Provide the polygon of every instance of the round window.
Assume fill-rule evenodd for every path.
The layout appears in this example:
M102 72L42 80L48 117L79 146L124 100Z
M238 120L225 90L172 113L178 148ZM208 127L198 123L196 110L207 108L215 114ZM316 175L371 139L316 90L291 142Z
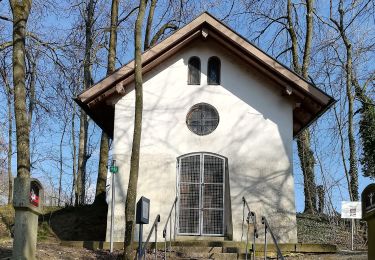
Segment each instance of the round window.
M212 106L208 104L204 103L200 103L193 106L189 111L186 118L186 123L189 129L196 134L201 136L210 134L217 128L219 121L219 115L216 109Z

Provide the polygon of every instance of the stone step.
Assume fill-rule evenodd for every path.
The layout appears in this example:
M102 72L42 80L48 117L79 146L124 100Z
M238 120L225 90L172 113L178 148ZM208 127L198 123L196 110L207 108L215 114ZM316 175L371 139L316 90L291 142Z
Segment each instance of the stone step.
M173 251L171 254L167 254L167 259L174 260L178 260L176 259L183 260L181 259L200 260L204 260L208 259L215 260L237 260L238 258L236 253L211 253L213 254L207 253L196 253L191 255L187 254L188 255L183 255L175 254Z
M177 247L172 247L172 254L180 257L205 258L210 258L212 255L223 252L223 249L220 247L201 247L197 246L191 247L175 246Z

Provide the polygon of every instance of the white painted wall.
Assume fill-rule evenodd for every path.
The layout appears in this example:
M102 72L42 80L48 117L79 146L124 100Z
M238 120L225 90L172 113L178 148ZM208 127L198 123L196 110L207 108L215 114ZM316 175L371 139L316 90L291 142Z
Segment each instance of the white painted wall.
M144 103L140 168L138 184L138 198L143 195L151 200L151 223L159 212L161 216L160 235L176 194L176 158L187 153L202 151L216 153L228 158L234 240L241 240L242 206L242 196L246 197L252 209L257 213L259 220L262 215L266 216L282 242L297 242L294 194L294 184L292 172L292 106L270 80L249 66L244 64L235 57L230 56L227 50L223 49L214 42L197 40L196 42L144 76ZM126 95L115 104L114 147L114 155L119 166L119 173L116 177L115 234L115 241L123 241L124 231L124 207L128 181L134 116L134 93L133 86L128 86ZM197 136L188 129L185 122L187 113L192 106L201 102L209 103L216 108L220 116L220 121L216 131L206 136ZM207 62L209 57L215 55L221 59L221 86L207 85ZM187 85L187 62L190 56L197 56L201 58L201 86ZM108 211L107 240L109 242L110 213L110 207ZM148 233L151 224L143 230Z

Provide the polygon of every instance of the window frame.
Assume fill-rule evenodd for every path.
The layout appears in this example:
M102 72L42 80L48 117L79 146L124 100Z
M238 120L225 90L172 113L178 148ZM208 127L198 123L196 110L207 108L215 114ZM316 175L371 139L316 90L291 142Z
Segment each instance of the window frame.
M208 60L207 65L207 84L210 85L220 85L221 83L221 61L219 57L215 56L211 56ZM212 81L210 74L211 69L212 69L216 68L212 66L217 65L216 72L218 76L218 81Z
M188 110L185 121L187 128L193 133L199 136L204 136L208 135L212 133L216 130L219 125L220 121L220 116L216 108L208 103L202 102L194 105ZM211 129L208 130L210 131L200 131L195 129L190 120L193 112L194 112L198 109L202 111L204 107L211 110L216 118L211 118L208 120L216 123L213 125L211 125Z
M190 85L200 85L201 83L201 61L199 57L197 56L191 56L188 61L188 69L187 84ZM192 71L196 68L191 64L192 60L196 60L200 63L198 63L199 67L197 68L198 72L198 77L197 82L195 82L192 80L193 78L192 74L193 75Z

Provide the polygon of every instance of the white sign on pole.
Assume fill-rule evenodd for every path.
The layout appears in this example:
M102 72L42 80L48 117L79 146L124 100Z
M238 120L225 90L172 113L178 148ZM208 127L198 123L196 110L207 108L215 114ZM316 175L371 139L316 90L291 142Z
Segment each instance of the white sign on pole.
M362 213L361 202L346 201L342 201L341 214L341 218L350 219L361 219L362 217Z

